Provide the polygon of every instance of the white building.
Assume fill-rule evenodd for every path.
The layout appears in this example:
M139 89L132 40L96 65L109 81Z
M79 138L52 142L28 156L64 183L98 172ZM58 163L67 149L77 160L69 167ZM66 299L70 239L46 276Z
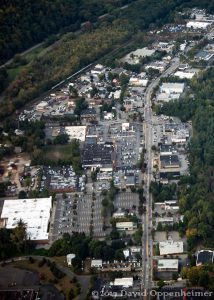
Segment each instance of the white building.
M105 67L103 65L99 64L98 64L94 67L95 68L91 70L91 74L94 75L100 75L104 73L105 73Z
M122 278L115 278L113 285L114 286L121 286L125 288L133 287L133 277L126 277Z
M171 142L174 143L179 144L186 143L187 139L189 138L190 134L188 129L182 129L177 131L173 133L172 132L171 138Z
M184 83L163 83L160 88L160 92L162 93L173 94L179 94L183 93L184 89Z
M165 69L167 64L165 62L159 61L154 61L156 62L151 62L151 63L146 65L145 68L147 70L152 69L157 70L161 73L164 72Z
M117 222L116 224L116 228L119 230L124 231L128 230L126 231L131 231L137 228L137 225L135 223L131 222Z
M69 140L76 139L82 142L86 141L85 140L86 132L86 126L65 126L65 133L69 136Z
M22 199L5 200L4 202L1 215L1 219L5 219L6 223L6 228L11 229L15 228L20 219L26 224L28 237L33 241L40 243L48 243L48 235L49 235L48 231L50 215L52 206L52 197L47 198Z
M143 79L136 77L131 77L129 81L129 85L132 86L146 87L148 85L148 81L150 80L146 79Z
M41 101L40 103L36 105L36 110L39 111L44 111L48 106L48 102L44 101Z
M104 120L112 120L114 118L114 114L110 112L106 113L104 116Z
M111 217L116 218L124 218L125 216L125 212L121 211L113 213L113 216Z
M157 265L158 271L166 271L177 272L178 270L178 259L159 259L158 262L158 267Z
M181 79L192 79L196 73L196 71L184 71L186 72L180 71L176 71L178 72L175 72L174 76L179 77Z
M186 27L190 29L193 29L198 30L196 29L206 30L210 25L211 27L211 23L209 22L192 21L191 21L189 21L186 25Z
M72 264L72 259L73 259L77 256L74 254L69 254L65 257L67 258L67 262L68 266L71 266Z
M160 242L159 245L160 255L167 255L174 254L183 253L184 249L183 248L183 242L181 241L175 242L172 240L168 240L166 241Z
M91 268L102 268L103 263L101 259L95 259L91 261Z

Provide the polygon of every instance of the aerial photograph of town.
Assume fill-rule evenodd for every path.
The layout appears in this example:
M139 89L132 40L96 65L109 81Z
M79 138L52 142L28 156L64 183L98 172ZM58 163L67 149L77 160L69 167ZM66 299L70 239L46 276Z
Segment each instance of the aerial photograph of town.
M214 0L0 0L0 300L133 300L214 300Z

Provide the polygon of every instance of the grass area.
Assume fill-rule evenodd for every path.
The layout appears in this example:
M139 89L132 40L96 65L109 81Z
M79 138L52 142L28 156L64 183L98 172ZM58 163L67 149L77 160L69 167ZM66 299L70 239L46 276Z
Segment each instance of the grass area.
M12 82L21 72L24 68L26 66L18 66L14 68L9 68L9 67L6 69L8 74L8 83Z
M28 63L30 62L37 57L43 54L41 53L45 50L44 45L42 45L37 48L33 49L29 52L22 56L22 57L26 59Z
M50 270L50 268L45 264L41 267L38 266L38 260L36 260L32 263L31 263L27 260L23 260L25 261L18 261L13 263L14 267L26 270L38 272L41 282L45 284L50 283L54 284L54 286L60 291L64 291L62 292L66 295L66 299L68 299L68 295L71 288L75 290L77 289L76 283L71 283L71 279L69 277L65 276L63 278L59 279L55 278L55 277ZM65 260L65 257L61 257L56 259L56 263L60 264L60 260L61 261Z
M49 160L54 161L61 159L62 160L69 160L71 157L71 144L67 144L65 145L51 145L44 148L44 158Z
M44 48L44 45L42 45L37 48L33 49L29 52L23 55L22 54L22 59L26 60L26 64L18 64L13 67L13 62L9 65L6 68L8 75L8 84L10 84L21 72L26 66L28 64L33 61L36 57L40 57L41 56L46 52L46 48Z

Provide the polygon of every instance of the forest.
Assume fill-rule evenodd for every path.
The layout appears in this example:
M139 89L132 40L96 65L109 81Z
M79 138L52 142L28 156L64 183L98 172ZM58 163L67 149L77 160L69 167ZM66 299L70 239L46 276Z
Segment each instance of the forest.
M161 113L178 117L185 121L192 120L193 130L193 136L189 145L190 176L182 178L179 185L178 194L180 210L185 216L184 220L186 227L186 234L188 238L189 251L201 243L206 247L214 247L214 159L214 100L213 96L214 92L214 68L211 67L192 80L190 84L191 89L188 96L184 99L163 105L163 107L158 109L158 113Z
M135 0L106 1L102 0L51 0L39 0L35 1L29 0L7 0L9 1L0 0L0 64L11 58L16 54L42 41L46 38L53 34L61 33L70 31L74 31L80 28L81 24L86 21L95 22L99 16L112 11L115 7L119 7Z

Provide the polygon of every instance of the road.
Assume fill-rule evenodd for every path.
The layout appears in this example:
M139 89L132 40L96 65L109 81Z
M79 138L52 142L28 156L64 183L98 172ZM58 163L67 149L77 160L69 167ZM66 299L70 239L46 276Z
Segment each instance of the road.
M172 62L170 67L161 75L157 79L153 80L146 90L145 97L144 123L145 141L145 147L146 153L145 158L147 166L144 176L144 195L146 199L146 203L145 204L146 210L142 217L143 230L142 243L142 291L148 295L148 291L152 288L153 284L152 280L153 270L153 251L152 228L152 197L149 191L150 184L152 180L153 173L152 162L153 160L151 146L152 148L152 114L151 101L152 95L154 88L158 85L161 78L169 75L175 71L179 65L179 58L175 57ZM145 296L145 300L149 298L149 296Z

